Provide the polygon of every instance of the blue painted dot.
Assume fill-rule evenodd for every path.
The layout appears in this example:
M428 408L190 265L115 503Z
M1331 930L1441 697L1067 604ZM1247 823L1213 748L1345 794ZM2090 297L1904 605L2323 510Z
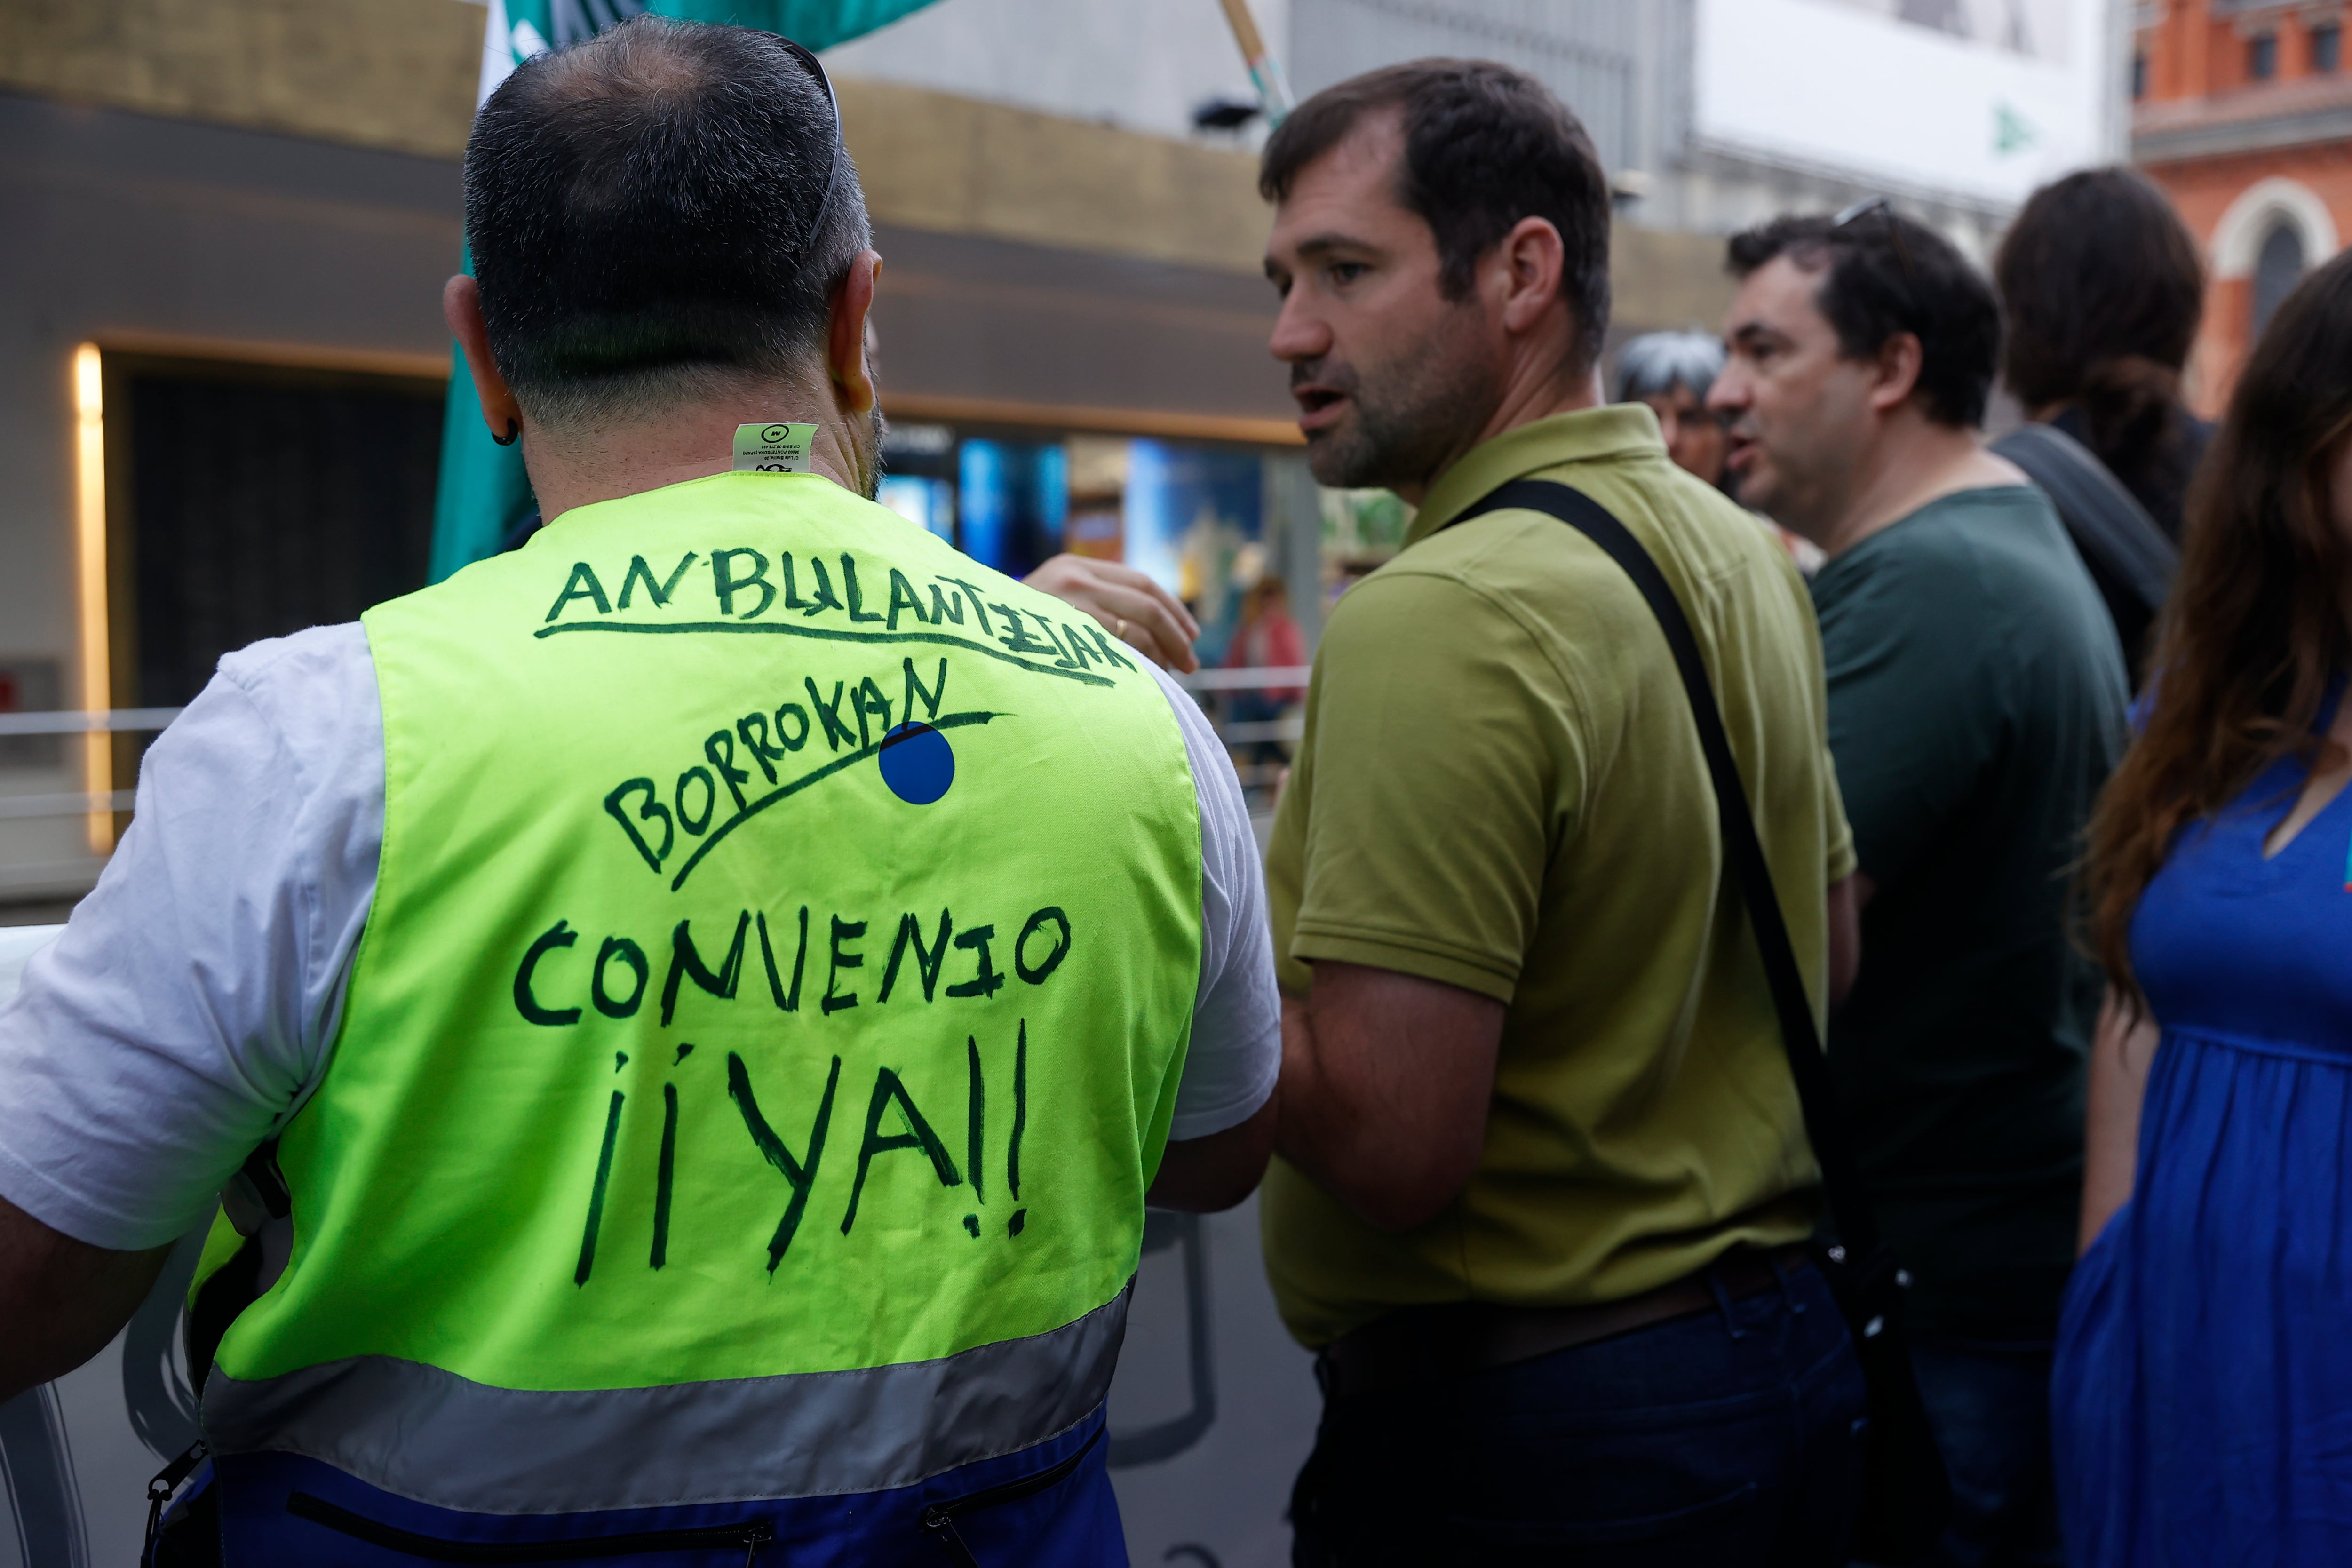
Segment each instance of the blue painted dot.
M902 724L887 732L879 751L879 768L885 782L894 794L910 805L926 805L936 802L947 793L954 779L955 758L947 738L930 726L918 722Z

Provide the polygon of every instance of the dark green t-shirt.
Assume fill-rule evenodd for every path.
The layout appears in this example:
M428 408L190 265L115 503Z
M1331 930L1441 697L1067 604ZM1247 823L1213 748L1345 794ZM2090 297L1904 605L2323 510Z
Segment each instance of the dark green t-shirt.
M2027 486L1968 489L1935 501L1831 560L1812 584L1828 678L1830 742L1863 872L1876 887L1864 915L1859 983L1831 1026L1829 1052L1882 1224L1913 1278L1916 1321L1928 1331L1998 1339L2047 1338L2074 1252L2084 1132L2084 1068L2102 987L2067 937L2068 879L2094 800L2124 745L2126 691L2119 645L2095 589L2044 497Z

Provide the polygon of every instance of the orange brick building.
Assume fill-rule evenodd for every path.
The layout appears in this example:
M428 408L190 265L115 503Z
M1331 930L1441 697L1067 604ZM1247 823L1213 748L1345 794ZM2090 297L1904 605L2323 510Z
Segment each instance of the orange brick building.
M2210 274L2205 320L2188 382L2190 399L2203 413L2219 412L2256 332L2297 279L2340 248L2339 236L2352 235L2352 76L2343 50L2347 5L2343 0L2146 0L2135 6L2136 49L2132 70L2134 158L2170 195L2205 247Z

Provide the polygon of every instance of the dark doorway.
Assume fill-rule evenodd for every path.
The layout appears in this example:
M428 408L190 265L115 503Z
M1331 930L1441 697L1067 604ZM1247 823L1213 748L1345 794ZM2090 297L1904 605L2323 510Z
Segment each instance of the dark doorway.
M2252 284L2252 337L2259 339L2276 310L2301 279L2305 270L2305 254L2300 233L2290 224L2282 222L2273 228L2264 239L2257 258Z
M205 685L219 657L256 640L355 618L372 605L425 585L446 387L438 379L110 353L105 362L115 686L118 705L158 708L185 704Z

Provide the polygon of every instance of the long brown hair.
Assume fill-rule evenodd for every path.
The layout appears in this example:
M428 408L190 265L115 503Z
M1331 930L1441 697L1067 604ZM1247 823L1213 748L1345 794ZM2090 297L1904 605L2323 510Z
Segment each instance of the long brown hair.
M2248 362L2190 495L2182 561L2161 625L2147 724L2104 791L2093 819L2084 881L2095 952L2111 981L2137 1005L2145 1003L2129 964L2128 930L2138 902L2183 826L2215 814L2282 755L2319 752L2312 728L2333 676L2345 669L2351 648L2341 595L2347 558L2329 501L2331 470L2352 426L2352 251L2313 272L2282 304Z
M2069 403L2080 409L2087 445L2135 494L2179 490L2195 450L2179 385L2200 321L2206 280L2199 246L2164 193L2136 169L2109 167L2072 174L2035 192L2016 216L1996 253L1993 271L2006 319L2001 363L2008 384L2030 411Z

